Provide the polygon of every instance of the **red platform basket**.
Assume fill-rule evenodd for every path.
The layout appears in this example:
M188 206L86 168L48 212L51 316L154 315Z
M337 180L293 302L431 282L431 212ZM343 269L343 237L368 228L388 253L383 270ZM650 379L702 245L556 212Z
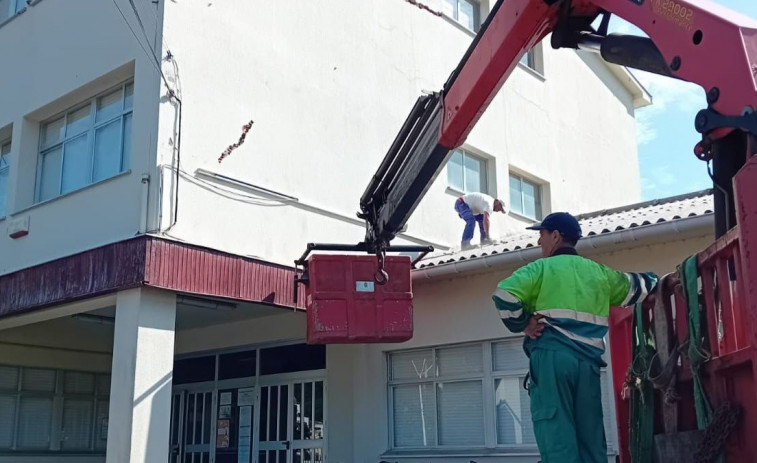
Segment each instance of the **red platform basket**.
M318 254L310 257L307 264L308 274L306 290L307 330L307 343L312 344L388 343L408 341L413 336L413 324L411 276L411 262L408 256L388 256L385 260L385 270L388 275L388 283L381 285L375 282L374 277L378 270L377 257L362 255L328 255Z

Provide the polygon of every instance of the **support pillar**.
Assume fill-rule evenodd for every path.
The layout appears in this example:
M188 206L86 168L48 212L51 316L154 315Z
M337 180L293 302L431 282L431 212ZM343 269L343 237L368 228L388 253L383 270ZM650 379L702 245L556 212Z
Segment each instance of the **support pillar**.
M106 463L144 463L167 462L169 455L172 375L174 352L176 302L175 293L148 288L138 288L119 292L116 299L116 315L114 337Z

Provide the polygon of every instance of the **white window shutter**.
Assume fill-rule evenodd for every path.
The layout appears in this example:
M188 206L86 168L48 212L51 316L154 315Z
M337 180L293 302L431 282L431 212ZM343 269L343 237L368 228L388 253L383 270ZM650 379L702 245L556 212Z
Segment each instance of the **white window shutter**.
M492 346L493 360L493 370L496 372L527 372L529 367L529 360L522 348L522 342L519 338L507 341L494 343Z
M428 348L427 350L398 353L391 356L391 379L395 381L400 380L414 380L419 381L435 377L435 363L432 351Z
M394 442L395 447L425 447L437 445L436 408L434 397L433 383L422 383L424 384L397 386L393 387Z
M20 401L19 419L17 429L17 444L20 449L45 449L49 448L53 406L53 399L45 397L22 397Z
M483 357L481 344L447 348L441 348L437 350L438 372L438 376L443 377L474 374L482 374L483 370Z
M65 450L86 450L90 448L91 430L93 414L93 400L65 400L63 408L63 435L62 448Z
M16 405L16 395L0 395L0 416L0 448L9 448L12 446Z
M459 382L438 383L437 388L439 439L439 445L468 446L482 446L484 441L483 393L481 381L463 381Z
M75 372L66 372L64 376L64 393L83 394L93 394L94 390L94 382L95 378L93 374L89 373Z
M15 367L4 366L0 366L0 391L17 391L19 374L19 369Z
M51 392L51 393L55 391L56 374L55 370L24 368L23 370L22 385L22 390L25 391Z
M109 400L98 400L97 407L96 419L94 423L95 429L95 436L94 449L103 450L106 448L107 440L107 434L109 414Z

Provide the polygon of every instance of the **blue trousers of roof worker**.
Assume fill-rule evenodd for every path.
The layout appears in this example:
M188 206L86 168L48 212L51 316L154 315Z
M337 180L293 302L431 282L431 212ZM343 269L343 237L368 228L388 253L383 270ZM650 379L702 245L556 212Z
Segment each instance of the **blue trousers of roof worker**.
M606 463L608 459L604 430L601 397L600 368L593 362L581 359L570 353L556 350L534 349L530 355L530 406L535 436L543 463Z
M463 242L469 243L473 237L476 221L478 223L482 241L487 239L484 228L484 215L480 214L474 216L469 206L460 197L455 203L455 209L458 214L466 223L463 234L462 239Z

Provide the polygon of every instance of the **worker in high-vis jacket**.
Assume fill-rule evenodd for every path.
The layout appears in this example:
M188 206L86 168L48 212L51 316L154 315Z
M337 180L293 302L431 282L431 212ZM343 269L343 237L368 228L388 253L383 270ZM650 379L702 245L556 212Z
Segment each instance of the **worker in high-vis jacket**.
M529 358L529 391L534 432L543 463L607 463L607 453L601 399L600 368L607 365L602 358L605 348L604 338L608 330L609 310L611 306L628 306L642 301L652 290L658 279L654 273L625 273L614 270L578 255L575 246L582 234L578 220L568 213L549 214L541 223L527 228L540 231L539 243L543 257L519 269L498 284L492 297L504 325L512 332L525 332L524 349Z

